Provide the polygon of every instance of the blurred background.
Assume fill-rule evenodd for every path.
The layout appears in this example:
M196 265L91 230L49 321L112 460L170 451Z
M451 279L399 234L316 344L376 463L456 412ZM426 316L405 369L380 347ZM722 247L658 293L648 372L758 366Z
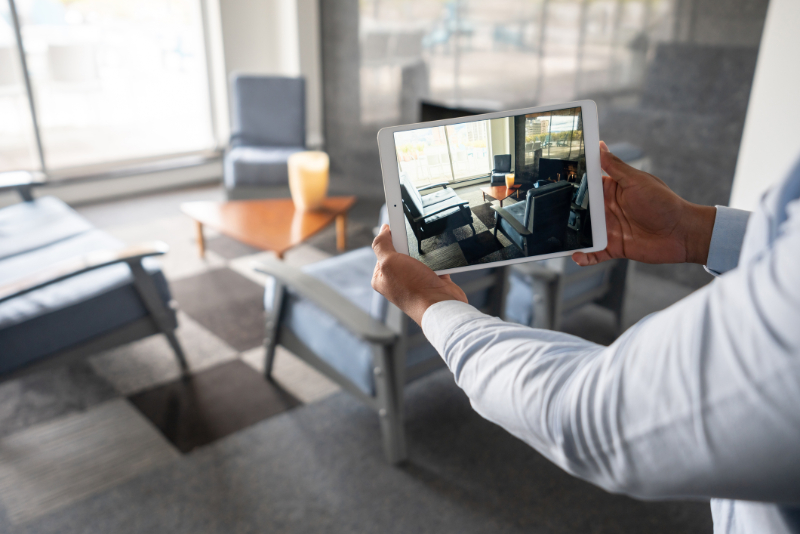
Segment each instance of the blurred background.
M795 56L800 15L793 0L98 0L0 0L0 532L499 532L711 532L708 502L643 502L605 492L556 469L539 454L476 414L417 327L374 293L368 283L376 260L369 247L385 200L376 137L381 127L583 99L597 101L601 136L626 160L654 174L689 201L753 209L767 186L783 176L797 156L800 114L787 104L800 84ZM486 269L461 279L476 307L524 324L564 331L606 345L643 316L665 308L713 280L700 266L608 263L587 271L561 260L511 269ZM289 157L305 150L323 150L329 157L328 208L309 214L296 209L290 195ZM484 149L475 168L441 178L490 213L491 198L467 191L459 176L488 181L492 162ZM390 349L406 358L405 379L392 375ZM486 236L495 222L488 215L476 223ZM259 197L264 204L226 202Z

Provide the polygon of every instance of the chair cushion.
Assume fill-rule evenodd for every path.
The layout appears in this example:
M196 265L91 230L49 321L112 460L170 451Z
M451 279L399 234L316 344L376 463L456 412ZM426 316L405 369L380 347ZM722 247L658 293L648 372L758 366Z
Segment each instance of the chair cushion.
M351 333L327 313L312 303L288 292L283 314L284 325L292 331L311 351L353 382L356 386L369 395L374 394L372 347ZM372 315L374 291L370 285L376 258L371 248L365 247L335 257L305 266L303 271L327 284L366 312Z
M15 298L0 304L0 373L7 372L119 328L148 314L133 284L133 278L126 264L118 264L82 274ZM123 243L98 230L92 230L57 243L0 261L0 284L11 282L47 266L97 250L123 248ZM166 280L155 262L145 260L144 265L153 278L165 303L171 299Z
M226 188L231 189L242 186L284 186L288 184L288 158L293 154L305 149L301 147L275 148L266 148L246 146L240 146L232 149L225 155L224 170L224 180Z
M40 198L30 202L24 202L0 209L0 259L6 258L36 249L82 233L92 229L91 224L63 202L55 197L50 196Z
M255 75L235 75L232 81L232 132L235 146L238 143L249 146L276 147L304 147L306 142L305 91L305 82L303 78Z
M423 208L426 208L434 205L446 200L449 200L453 198L458 198L456 193L451 188L447 187L435 192L422 196L421 197Z

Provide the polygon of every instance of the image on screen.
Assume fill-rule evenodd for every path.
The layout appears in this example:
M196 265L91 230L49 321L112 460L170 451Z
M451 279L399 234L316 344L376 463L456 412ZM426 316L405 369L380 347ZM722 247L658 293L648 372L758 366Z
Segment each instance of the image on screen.
M396 132L394 138L399 170L402 202L410 254L435 270L440 270L591 247L592 237L581 107Z

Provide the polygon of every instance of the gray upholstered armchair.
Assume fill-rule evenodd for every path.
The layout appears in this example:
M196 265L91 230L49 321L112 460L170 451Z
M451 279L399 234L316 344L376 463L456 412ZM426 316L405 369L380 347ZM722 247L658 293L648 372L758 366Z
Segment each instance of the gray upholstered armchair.
M506 175L511 173L511 154L506 155L494 155L494 167L491 174L491 185L505 185L505 179Z
M305 79L273 76L233 75L231 82L232 108L231 113L232 131L230 145L224 159L224 184L229 199L263 198L288 195L288 159L291 154L305 149L306 140Z
M567 227L569 221L571 200L576 189L572 184L562 181L531 189L527 193L526 200L504 208L492 206L496 213L495 236L499 230L528 256L548 252L548 241L557 240L560 246L564 246Z
M166 279L151 257L165 254L167 245L157 242L128 247L95 227L56 197L33 198L30 189L38 180L29 173L0 173L0 190L17 188L25 201L0 210L0 381L61 361L78 358L153 334L164 334L174 351L180 367L186 372L186 360L175 333L177 321Z
M441 183L430 185L416 189L404 173L400 173L401 194L404 212L417 240L419 254L423 254L422 247L423 240L443 233L465 225L470 225L474 235L473 217L468 201L462 200L447 183ZM432 189L442 186L442 190L425 196L420 195L420 191Z
M282 345L376 411L379 415L386 457L392 464L406 459L403 418L403 385L442 366L443 362L417 325L371 288L371 280L377 257L369 246L303 267L300 271L276 260L255 267L272 278L265 291L266 325L266 373L269 378L277 345ZM452 278L465 292L471 304L489 314L500 315L503 308L506 289L506 268L494 268L454 274Z

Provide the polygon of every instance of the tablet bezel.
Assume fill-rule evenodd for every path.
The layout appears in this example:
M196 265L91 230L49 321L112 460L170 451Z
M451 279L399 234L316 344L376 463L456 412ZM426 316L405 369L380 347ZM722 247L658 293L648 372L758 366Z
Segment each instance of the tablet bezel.
M393 243L396 250L409 256L409 248L402 205L399 178L399 170L394 139L395 132L493 119L580 107L583 123L584 146L586 162L593 247L578 249L500 261L457 267L435 271L438 274L449 274L479 269L547 259L572 255L575 251L594 252L604 250L607 245L607 239L599 147L599 129L596 104L590 100L579 101L498 112L383 128L377 133L384 188Z

